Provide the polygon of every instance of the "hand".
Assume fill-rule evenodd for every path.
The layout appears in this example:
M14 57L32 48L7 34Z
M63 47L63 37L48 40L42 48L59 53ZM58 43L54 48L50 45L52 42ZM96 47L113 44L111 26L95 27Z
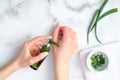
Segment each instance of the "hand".
M73 32L71 28L61 26L58 24L57 24L55 29L54 30L53 36L53 40L59 44L61 46L59 48L55 46L52 47L53 52L54 56L55 61L54 59L54 61L64 62L67 61L67 62L70 61L71 58L75 51L78 47L77 38L76 37L76 33L74 31Z
M48 52L43 52L40 54L36 56L36 54L40 49L37 47L40 46L42 47L44 45L42 41L45 40L51 39L53 37L49 36L41 36L43 37L38 37L33 39L29 41L26 41L23 46L19 54L14 61L16 61L19 65L21 67L25 67L35 63L45 58L48 54Z
M0 80L3 80L11 74L18 69L22 67L25 67L35 63L45 58L48 54L48 52L44 52L36 56L36 54L39 49L37 46L41 46L42 47L44 45L42 41L45 40L51 39L53 37L49 36L40 36L42 37L38 37L33 39L29 41L26 41L23 46L17 57L7 65L1 69L0 70Z
M54 63L56 76L56 80L69 80L69 63L71 58L75 51L78 47L77 39L76 37L76 33L74 31L73 32L71 28L61 26L58 24L57 24L55 29L54 30L53 36L53 40L59 44L60 46L61 47L57 47L53 45L52 47L54 58Z

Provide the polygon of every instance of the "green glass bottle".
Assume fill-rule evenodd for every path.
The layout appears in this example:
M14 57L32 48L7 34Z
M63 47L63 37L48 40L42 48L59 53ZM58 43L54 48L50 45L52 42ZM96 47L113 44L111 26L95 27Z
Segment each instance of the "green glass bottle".
M52 44L58 47L60 46L57 44L57 43L50 39L47 45L44 45L38 53L37 51L37 55L41 53L42 52L49 52L51 50L50 47ZM40 61L35 63L29 66L32 68L32 69L37 70L45 59L46 57L42 60L40 60Z

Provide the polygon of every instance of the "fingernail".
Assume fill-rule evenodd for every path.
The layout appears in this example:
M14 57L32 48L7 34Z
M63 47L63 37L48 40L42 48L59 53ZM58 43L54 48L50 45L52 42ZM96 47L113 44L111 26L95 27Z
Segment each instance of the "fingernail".
M38 49L41 49L43 47L41 46L37 46Z
M48 55L48 52L44 52L43 55L44 57Z

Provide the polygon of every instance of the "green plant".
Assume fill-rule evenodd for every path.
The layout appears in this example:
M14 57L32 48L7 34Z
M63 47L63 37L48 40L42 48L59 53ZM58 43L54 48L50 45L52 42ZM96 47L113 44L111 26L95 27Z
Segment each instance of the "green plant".
M91 64L92 66L96 71L99 67L103 67L101 66L105 64L105 59L102 54L93 54L90 59L91 59Z
M105 17L113 13L118 12L118 9L116 8L111 9L107 11L101 15L102 12L104 8L108 2L108 0L104 0L104 1L100 8L96 10L93 16L90 24L87 31L87 43L89 43L89 35L93 30L94 28L95 32L95 37L98 42L101 43L101 42L98 37L97 34L97 25L100 20Z

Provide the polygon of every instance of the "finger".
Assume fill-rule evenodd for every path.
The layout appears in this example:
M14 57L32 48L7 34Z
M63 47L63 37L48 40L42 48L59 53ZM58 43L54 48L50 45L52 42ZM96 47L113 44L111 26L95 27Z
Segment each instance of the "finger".
M64 38L69 37L70 33L70 31L68 27L63 27L63 39L66 39Z
M63 27L60 27L59 34L59 36L63 36Z
M51 36L39 36L35 38L29 41L31 41L31 42L43 40L51 39L53 37Z
M58 42L58 38L60 26L59 23L57 23L53 33L53 40L56 42Z
M38 37L37 37L29 41L30 42L28 43L32 45L38 42L43 40L47 40L52 38L52 36L40 36Z
M59 42L63 37L63 28L61 26L59 31L58 38Z
M71 36L72 38L76 38L76 32L72 31Z
M31 56L36 56L38 52L40 49L36 46L32 46L31 51L30 49Z
M35 46L43 46L44 44L44 43L40 41L36 43L35 42Z
M76 38L76 32L73 32L73 34Z
M76 32L74 32L71 28L71 36L73 39L76 38Z
M69 33L72 38L73 32L71 28L70 27L69 29Z
M39 61L44 59L48 54L48 52L42 52L44 53L40 53L40 54L36 56L31 58L29 61L30 64L33 64Z
M40 41L38 42L32 46L30 47L30 51L32 56L35 56L37 52L41 49L44 44L45 43L43 43Z
M41 40L40 38L41 41L44 40L52 39L52 36L41 36Z

